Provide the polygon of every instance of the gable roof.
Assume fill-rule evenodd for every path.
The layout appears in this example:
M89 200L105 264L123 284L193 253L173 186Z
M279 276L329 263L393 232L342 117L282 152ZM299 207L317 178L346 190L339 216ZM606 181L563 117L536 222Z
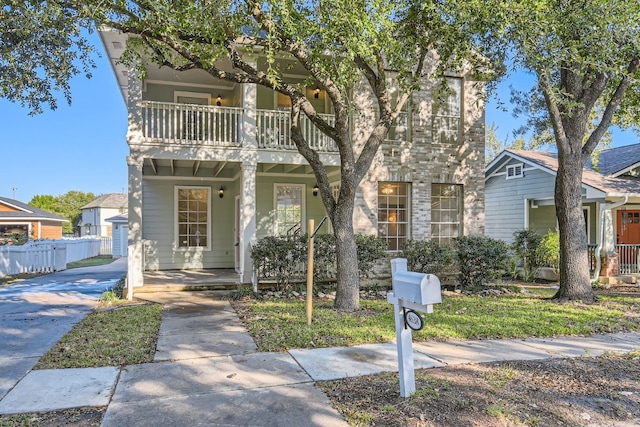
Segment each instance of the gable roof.
M105 219L106 222L119 223L128 223L128 212L124 212L124 213Z
M81 209L98 208L126 208L128 205L128 195L121 193L111 193L109 194L101 195L93 201L81 207Z
M0 219L5 220L42 220L62 222L68 222L68 220L52 213L43 210L16 200L0 196L0 204L16 209L15 211L0 211Z
M609 175L618 176L624 174L630 170L640 166L640 143L608 149L600 152L597 164L598 172L604 175ZM585 166L591 170L594 169L590 158Z
M590 187L603 192L610 196L640 196L640 178L608 176L599 173L585 167L583 171L582 181L583 185ZM556 153L526 150L513 150L509 149L504 151L485 168L485 179L487 179L502 166L512 158L523 162L542 170L555 176L558 169L558 162Z

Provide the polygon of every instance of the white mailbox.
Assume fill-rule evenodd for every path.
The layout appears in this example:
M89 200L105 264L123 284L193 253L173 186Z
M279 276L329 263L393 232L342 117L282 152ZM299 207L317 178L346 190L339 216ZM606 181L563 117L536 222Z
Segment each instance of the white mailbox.
M391 259L392 281L392 292L387 294L387 300L394 305L400 384L400 393L402 397L408 397L416 391L411 331L423 329L423 318L415 311L433 313L433 304L442 303L441 286L438 277L434 275L407 271L407 259L401 258Z
M407 271L407 260L402 258L391 259L392 269L392 283L393 293L395 297L421 305L428 305L442 303L441 288L441 283L436 275Z

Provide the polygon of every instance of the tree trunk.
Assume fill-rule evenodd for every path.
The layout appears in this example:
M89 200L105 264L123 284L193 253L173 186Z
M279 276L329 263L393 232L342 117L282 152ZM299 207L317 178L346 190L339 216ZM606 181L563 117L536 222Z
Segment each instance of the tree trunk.
M561 300L581 300L585 302L595 302L595 296L590 280L588 257L587 238L583 213L581 188L583 164L581 149L581 143L572 144L578 148L573 150L565 150L559 149L558 168L555 185L555 201L559 232L560 254L559 289L554 298Z
M334 304L334 308L341 311L354 311L359 309L359 279L357 249L355 236L353 228L353 220L354 202L353 197L346 199L336 207L334 218L332 219L336 243L337 278L337 287L336 298Z

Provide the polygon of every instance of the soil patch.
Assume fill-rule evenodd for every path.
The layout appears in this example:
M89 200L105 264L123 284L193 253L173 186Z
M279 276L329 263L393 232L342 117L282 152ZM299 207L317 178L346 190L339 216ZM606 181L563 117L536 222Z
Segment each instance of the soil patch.
M570 359L550 359L534 361L516 361L465 365L416 371L416 393L410 398L399 397L399 380L396 372L324 382L318 384L351 425L376 426L413 426L417 427L448 426L633 426L640 424L640 351L626 355L611 355Z

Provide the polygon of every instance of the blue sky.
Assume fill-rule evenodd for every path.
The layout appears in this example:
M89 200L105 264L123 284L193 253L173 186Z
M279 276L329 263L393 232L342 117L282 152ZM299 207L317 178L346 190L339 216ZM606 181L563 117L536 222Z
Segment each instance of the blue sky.
M0 146L1 150L0 171L0 196L10 197L28 203L34 195L60 195L73 190L101 194L127 191L127 172L126 159L128 148L125 140L127 121L126 108L107 60L102 57L97 59L98 68L94 72L93 78L76 77L72 82L72 105L68 106L62 99L55 111L47 110L38 116L29 116L27 110L5 100L0 100ZM494 122L498 125L498 135L501 140L512 140L511 131L519 125L509 112L499 110L497 99L492 99L487 106L486 121L488 126ZM521 85L529 79L522 75L503 82L498 89L499 100L509 103L509 85ZM638 142L639 138L630 132L614 132L614 147ZM94 34L93 39L97 46L101 46Z

